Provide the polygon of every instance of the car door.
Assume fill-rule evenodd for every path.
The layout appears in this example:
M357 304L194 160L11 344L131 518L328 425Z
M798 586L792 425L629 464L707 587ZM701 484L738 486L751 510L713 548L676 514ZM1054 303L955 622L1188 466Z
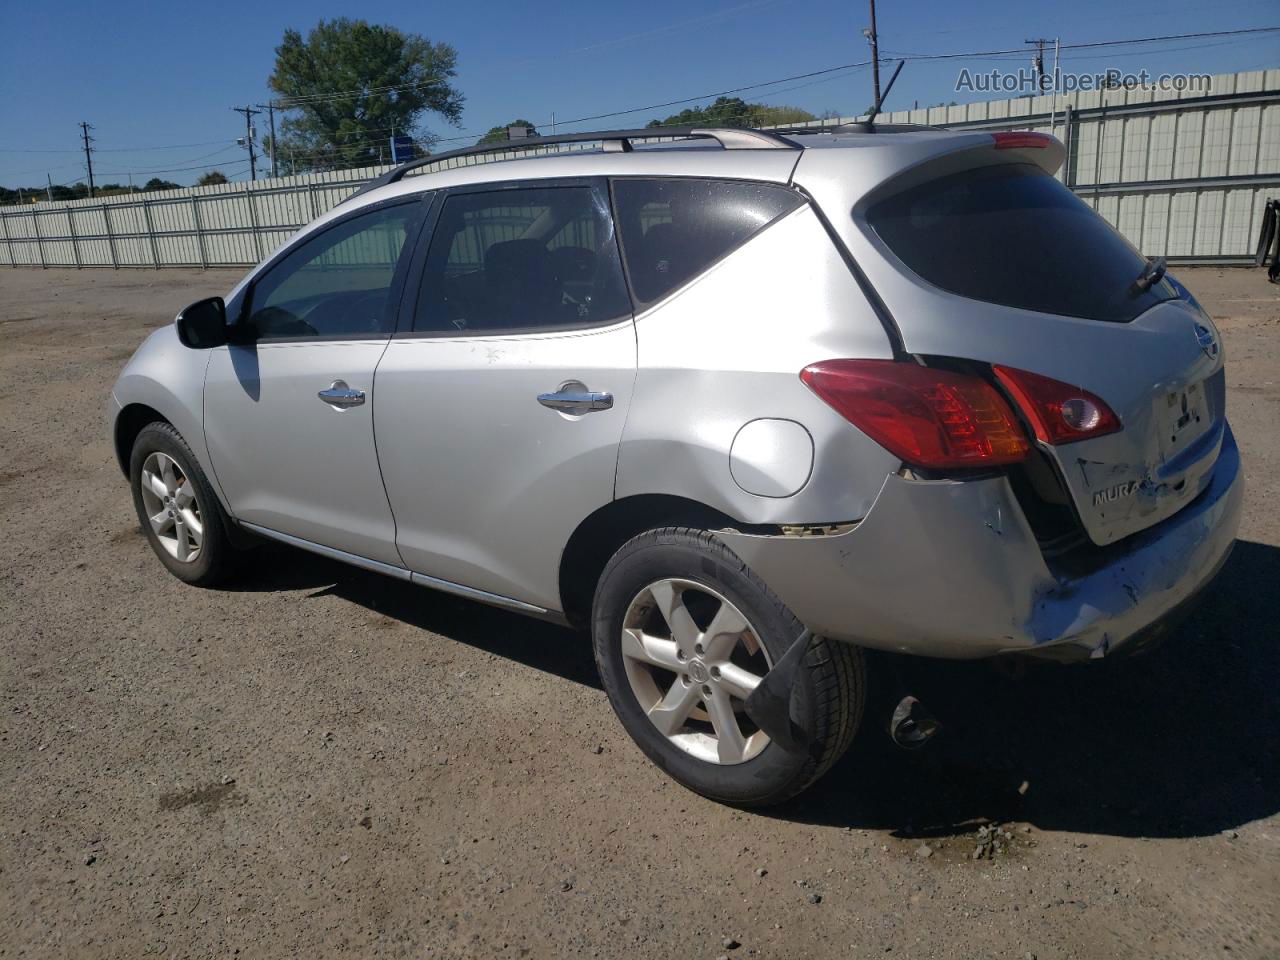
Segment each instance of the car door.
M374 371L388 343L403 286L407 257L427 203L420 196L365 209L335 220L286 251L256 277L248 289L234 345L215 350L206 373L205 400L206 436L214 469L234 515L242 521L373 560L399 565L393 517L382 484L374 442Z
M417 573L546 609L559 610L558 565L562 550L578 522L613 498L617 451L635 377L637 344L604 182L577 181L454 190L444 196L429 244L422 244L416 306L391 343L378 369L375 409L384 480L397 522L397 541L405 563Z

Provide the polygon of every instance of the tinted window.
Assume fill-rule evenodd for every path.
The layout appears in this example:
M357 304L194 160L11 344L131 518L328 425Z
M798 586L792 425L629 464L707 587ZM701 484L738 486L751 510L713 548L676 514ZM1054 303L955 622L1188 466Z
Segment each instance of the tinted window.
M422 206L421 201L390 207L355 216L314 236L280 261L255 282L251 297L251 322L261 339L312 337L363 337L388 335L394 324L394 306L388 296L409 228L418 219Z
M968 298L1050 313L1109 321L1128 321L1154 304L1176 296L1165 281L1140 294L1131 289L1146 260L1121 235L1063 185L1036 166L1019 164L985 167L930 181L892 196L870 208L867 219L873 229L909 268L929 283Z
M785 188L767 184L686 179L615 180L614 191L627 268L638 305L654 303L700 273L779 216L798 207L803 201L797 194Z
M414 330L457 334L566 328L604 324L630 314L613 227L604 192L587 187L557 187L460 194L447 199L434 232L423 273Z

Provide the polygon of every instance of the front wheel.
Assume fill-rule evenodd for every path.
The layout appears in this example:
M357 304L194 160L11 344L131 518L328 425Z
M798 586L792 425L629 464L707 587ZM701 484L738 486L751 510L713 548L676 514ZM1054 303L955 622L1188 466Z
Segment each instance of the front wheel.
M659 767L690 789L716 800L743 805L767 805L782 802L805 789L829 769L850 744L860 720L865 693L865 672L859 649L816 637L804 659L795 704L802 726L816 734L806 751L790 752L774 742L745 715L745 699L804 630L792 613L729 548L706 531L667 527L641 534L620 548L605 569L597 589L593 611L593 640L599 672L614 710L632 738Z
M130 478L135 506L140 524L155 553L166 568L178 578L193 585L210 586L223 579L229 571L233 549L228 537L223 512L207 478L181 435L169 423L157 422L142 428L135 441L130 460Z

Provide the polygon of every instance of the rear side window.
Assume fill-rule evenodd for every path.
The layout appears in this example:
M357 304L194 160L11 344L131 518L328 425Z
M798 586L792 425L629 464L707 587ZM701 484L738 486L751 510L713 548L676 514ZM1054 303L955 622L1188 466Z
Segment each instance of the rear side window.
M1129 321L1155 304L1177 296L1164 280L1140 294L1131 288L1147 262L1127 240L1055 178L1032 164L1009 164L968 170L917 185L873 205L866 214L868 223L899 259L922 279L945 290L972 299L1053 314L1117 322Z
M802 197L784 187L762 183L685 179L633 179L615 181L613 187L624 254L638 308L654 303L702 272L768 224L802 204Z
M563 329L606 324L631 313L605 190L588 187L550 187L459 194L447 198L433 235L421 281L414 331L457 335Z

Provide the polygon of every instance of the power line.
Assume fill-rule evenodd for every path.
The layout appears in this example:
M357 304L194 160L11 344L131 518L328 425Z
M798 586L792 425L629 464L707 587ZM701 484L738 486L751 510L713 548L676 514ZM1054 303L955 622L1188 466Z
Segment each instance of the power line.
M141 152L189 148L207 146L226 142L226 137L218 140L181 144L120 148L112 148L94 147L95 153L120 152ZM0 148L0 153L79 153L82 148L45 149Z
M825 76L870 65L872 60L864 60L711 93L579 118L575 120L557 120L557 126L661 109L795 81ZM1063 44L1061 50L1080 50L1168 42L1180 40L1234 37L1280 32L1280 26L1201 32L1083 43ZM436 82L437 78L407 84L391 85L355 91L339 91L316 94L307 97L283 98L272 101L276 109L287 109L313 102L410 89ZM976 59L1025 55L1030 51L1025 47L1007 49L950 53L901 53L897 58L913 61L927 61L957 59ZM217 144L225 141L207 141L187 144L159 145L131 148L94 148L94 152L127 152L176 149ZM82 149L46 149L0 148L0 153L63 153L78 152ZM480 132L476 130L458 137L440 138L435 142L447 143L469 139ZM375 128L372 132L387 131L391 128ZM236 108L238 113L247 108Z
M238 172L240 168L247 167L249 161L243 160L230 164L219 164L215 166L225 166L227 171ZM139 173L137 170L127 172L120 172L98 173L99 178L128 176ZM65 188L72 189L78 181L62 181L62 182L50 185L55 188ZM135 192L146 192L139 188L135 188ZM114 186L107 183L107 187ZM107 189L103 187L98 189Z
M141 176L155 174L181 172L193 170L201 170L247 162L248 161L239 161L221 160L216 162L168 168L157 168L140 170L120 171L100 174L100 176L123 176L135 174ZM217 151L221 153L225 151Z
M558 121L557 124L581 122L678 105L701 100L822 75L871 64L872 59L786 77L775 80L663 103L580 118L573 121ZM1280 27L1262 27L1260 28L1202 32L1061 45L1061 49L1082 49L1164 42L1186 39L1213 38L1279 32ZM431 80L409 84L384 86L385 87L322 93L299 97L275 100L277 108L286 109L321 101L371 95L382 92L412 89L436 81ZM908 54L901 59L920 61L975 58L1008 55L1025 55L1029 50L1025 47L998 50L937 54Z
M843 70L869 65L870 61L861 61L774 80L647 106L593 115L566 121L558 121L561 125L592 121L665 108L798 80L821 76ZM1061 49L1083 49L1171 41L1192 38L1232 36L1272 32L1280 32L1280 27L1266 27L1247 30L1222 31L1075 44L1064 44ZM1025 54L1029 51L1025 47L1011 49L944 54L906 54L899 59L919 61L977 58L998 55Z
M1280 26L1236 30L1204 32L1109 41L1102 41L1068 44L1062 44L1060 50L1085 49L1165 42L1187 39L1201 39L1280 32ZM935 54L919 54L915 53L899 54L900 58L913 61L959 59L977 59L994 56L1023 55L1031 51L1026 47L959 53Z
M437 75L421 80L405 84L388 85L380 87L358 88L342 91L328 91L320 93L281 98L273 101L277 109L289 109L321 102L372 96L385 93L405 92L433 85L444 81L445 77Z

